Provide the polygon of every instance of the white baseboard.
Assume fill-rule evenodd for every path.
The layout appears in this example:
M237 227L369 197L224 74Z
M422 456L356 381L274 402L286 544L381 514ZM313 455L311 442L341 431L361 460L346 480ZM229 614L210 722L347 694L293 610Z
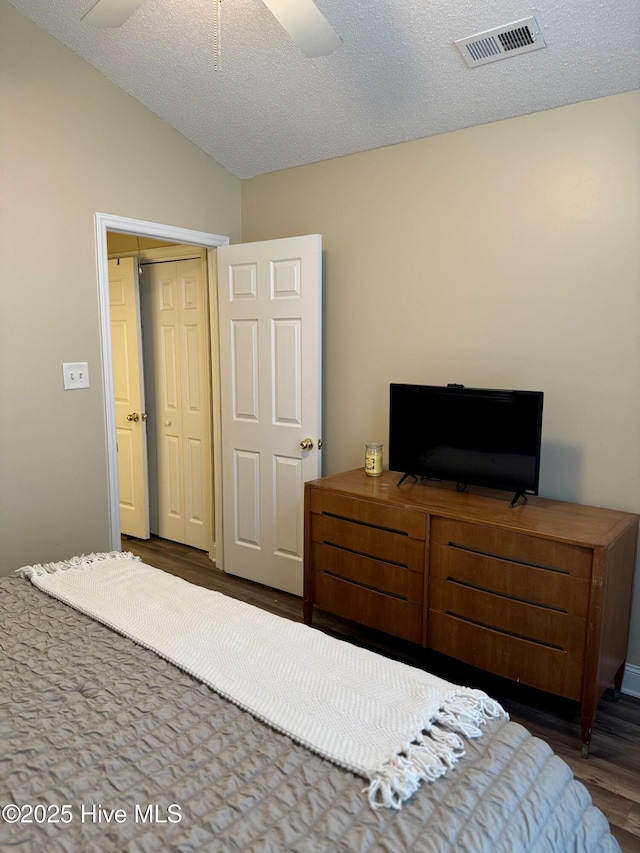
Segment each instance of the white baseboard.
M625 673L621 689L623 693L639 698L640 698L640 666L630 664L626 664L625 669Z

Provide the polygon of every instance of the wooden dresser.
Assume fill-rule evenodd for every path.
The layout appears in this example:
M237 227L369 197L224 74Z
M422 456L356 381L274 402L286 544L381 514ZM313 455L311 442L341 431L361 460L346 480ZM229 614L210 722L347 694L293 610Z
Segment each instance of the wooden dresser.
M537 497L510 509L511 494L475 488L468 493L458 493L451 484L406 481L398 488L399 474L390 471L375 479L358 469L305 484L305 552L304 619L311 625L314 607L389 633L505 677L581 703L583 754L587 756L597 702L609 685L620 691L627 647L639 515Z

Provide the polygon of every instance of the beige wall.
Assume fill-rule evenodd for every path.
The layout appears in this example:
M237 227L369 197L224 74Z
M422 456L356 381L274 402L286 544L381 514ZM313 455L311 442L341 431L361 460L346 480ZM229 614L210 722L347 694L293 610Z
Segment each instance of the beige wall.
M9 573L20 565L109 548L106 447L99 337L94 214L98 212L226 235L236 242L240 235L240 183L216 163L6 3L0 0L1 123L0 136L0 385L2 404L0 411L0 537L2 556L0 573ZM62 362L89 361L90 390L64 392L62 384Z
M391 381L543 390L545 394L541 493L548 496L640 512L640 91L616 96L254 178L242 184L242 234L245 241L321 232L325 257L325 469L327 473L362 465L365 440L388 440L388 386ZM640 666L640 580L636 590L629 660Z

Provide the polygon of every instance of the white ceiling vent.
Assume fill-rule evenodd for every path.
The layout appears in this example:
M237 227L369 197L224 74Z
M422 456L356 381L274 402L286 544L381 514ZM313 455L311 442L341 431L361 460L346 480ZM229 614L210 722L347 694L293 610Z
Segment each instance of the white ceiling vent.
M463 39L455 40L455 43L470 68L546 47L542 34L534 17L529 17L516 22L479 33Z

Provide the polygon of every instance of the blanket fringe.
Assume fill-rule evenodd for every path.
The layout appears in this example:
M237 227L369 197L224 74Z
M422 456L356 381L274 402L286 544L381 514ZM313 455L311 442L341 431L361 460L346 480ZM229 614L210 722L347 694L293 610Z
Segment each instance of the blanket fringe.
M421 783L434 781L452 768L464 754L464 744L460 735L470 738L479 737L482 733L480 728L488 719L507 715L499 704L482 691L469 689L450 698L406 747L391 759L371 778L368 793L369 802L374 809L385 808L400 809L405 801L417 791Z
M98 552L85 555L76 556L67 560L22 567L16 570L17 575L24 578L28 578L50 574L60 571L73 570L84 570L89 569L97 562L108 560L123 558L129 558L139 562L141 558L129 552L110 551L112 552Z

